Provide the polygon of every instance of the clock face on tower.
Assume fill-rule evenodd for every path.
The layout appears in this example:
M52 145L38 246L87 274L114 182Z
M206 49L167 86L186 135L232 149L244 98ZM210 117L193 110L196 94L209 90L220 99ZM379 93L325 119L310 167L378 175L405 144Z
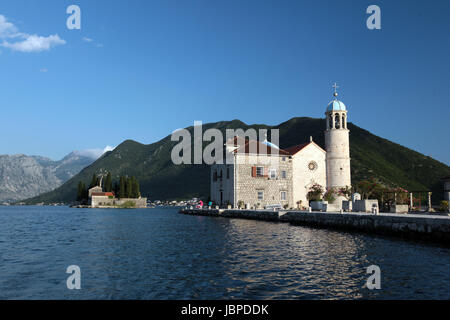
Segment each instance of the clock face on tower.
M309 170L314 171L316 170L318 165L317 164L315 161L311 161L310 163L309 161L308 168Z

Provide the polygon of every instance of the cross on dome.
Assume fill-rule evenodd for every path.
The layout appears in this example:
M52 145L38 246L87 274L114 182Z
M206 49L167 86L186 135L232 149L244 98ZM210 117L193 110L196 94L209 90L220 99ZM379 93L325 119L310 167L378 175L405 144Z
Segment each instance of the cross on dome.
M337 90L339 87L336 82L332 85L332 87L334 90L333 96L334 96L333 100L329 103L327 108L326 111L326 112L333 111L346 111L346 107L344 103L343 102L338 100L337 97L338 95Z
M334 88L334 95L336 98L338 94L337 93L337 88L339 88L339 87L336 82L335 82L332 87Z

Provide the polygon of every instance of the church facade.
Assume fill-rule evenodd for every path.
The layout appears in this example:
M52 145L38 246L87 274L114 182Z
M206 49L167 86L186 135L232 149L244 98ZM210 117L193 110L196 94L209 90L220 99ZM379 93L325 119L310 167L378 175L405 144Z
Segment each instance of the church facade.
M295 208L308 205L307 195L313 185L318 184L325 189L351 186L350 166L349 133L347 126L347 112L345 104L338 100L336 91L333 99L328 105L326 110L325 151L311 139L308 142L285 149L281 149L266 140L262 142L241 137L237 137L225 143L225 152L231 154L232 161L225 164L215 164L211 166L211 181L210 196L212 201L220 205L230 205L235 208L246 205L257 208L280 206L287 208Z

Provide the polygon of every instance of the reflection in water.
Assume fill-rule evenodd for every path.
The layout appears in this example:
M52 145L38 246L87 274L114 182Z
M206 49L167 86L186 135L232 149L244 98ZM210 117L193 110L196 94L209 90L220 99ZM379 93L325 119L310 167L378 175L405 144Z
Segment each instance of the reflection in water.
M187 216L177 214L176 209L110 210L87 210L62 207L0 207L0 298L97 299L353 299L358 298L399 299L450 298L448 267L450 263L450 249L377 237L295 226L287 224L247 220ZM66 267L72 264L80 265L82 272L82 290L72 292L66 288ZM370 291L364 287L367 278L366 269L371 263L381 267L382 290Z
M356 298L361 297L361 273L364 269L365 262L354 258L359 255L361 243L357 242L355 238L347 234L296 227L285 224L263 223L259 221L243 220L231 220L228 235L234 241L228 241L224 251L225 257L224 264L227 268L226 272L227 276L242 284L227 289L232 298L244 298L248 293L256 298L285 298L289 299L298 298Z

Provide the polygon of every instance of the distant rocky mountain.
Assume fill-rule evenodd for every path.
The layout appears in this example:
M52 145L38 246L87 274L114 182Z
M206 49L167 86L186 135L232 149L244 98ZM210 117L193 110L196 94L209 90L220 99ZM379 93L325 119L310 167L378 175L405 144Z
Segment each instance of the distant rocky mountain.
M55 189L78 173L85 167L91 164L96 158L83 155L78 152L72 152L59 161L54 161L48 158L40 156L29 156L21 154L15 155L0 155L0 203L16 201L36 196Z
M57 202L74 202L77 194L77 186L80 180L88 185L94 173L110 171L115 182L122 175L134 176L140 181L142 195L150 199L169 200L197 197L206 199L209 195L210 169L208 165L173 165L170 155L173 146L179 142L172 142L169 135L160 141L147 145L130 140L125 141L112 151L106 153L92 164L85 168L58 188L52 191L27 200L26 203L32 204L42 202L48 203ZM430 157L377 136L349 122L352 178L353 185L359 181L375 177L387 185L403 187L409 190L431 190L436 200L443 197L442 177L450 175L450 167ZM238 120L204 124L203 130L214 128L219 130L224 134L226 128L234 129L263 128L269 129L275 128L280 130L280 146L284 148L309 141L311 135L320 146L324 147L324 136L325 120L302 117L289 120L276 126L258 125L248 125ZM188 128L192 135L193 126Z

